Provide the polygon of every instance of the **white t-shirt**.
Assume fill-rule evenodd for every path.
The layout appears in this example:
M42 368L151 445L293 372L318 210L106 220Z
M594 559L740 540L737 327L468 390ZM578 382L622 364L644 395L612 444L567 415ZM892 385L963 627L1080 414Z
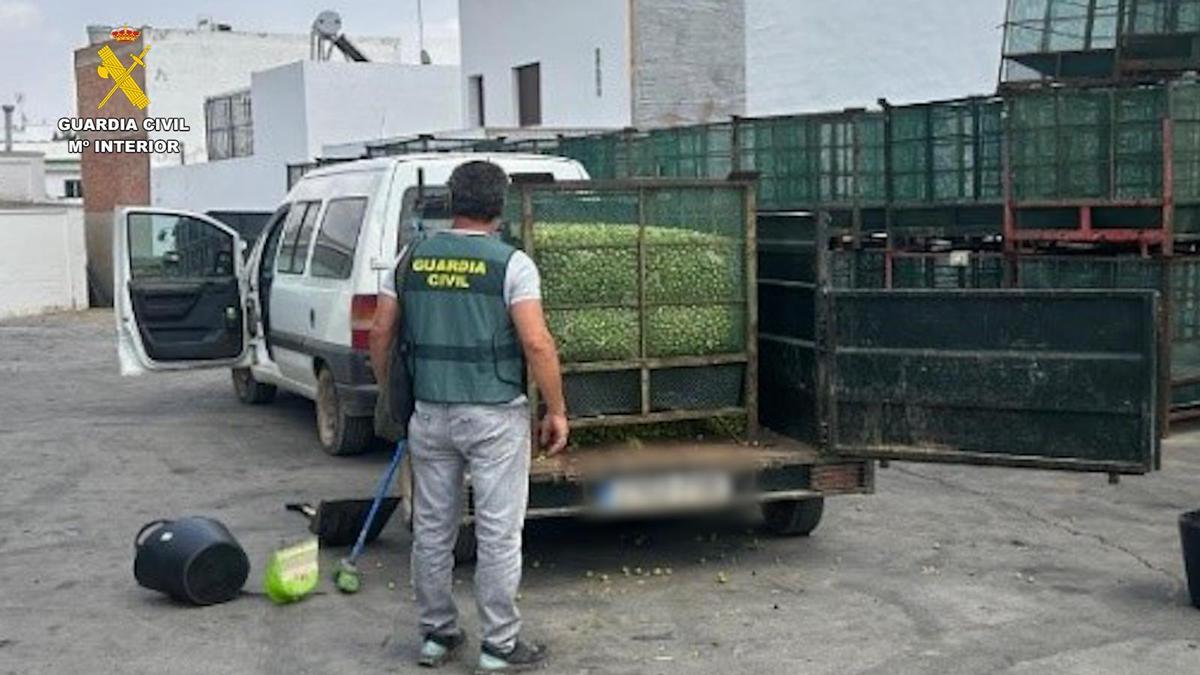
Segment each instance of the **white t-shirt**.
M518 250L512 255L507 266L503 289L503 296L505 304L510 307L518 302L541 299L540 275L532 259L522 251ZM381 293L393 297L397 297L395 268L407 250L407 245L399 253L392 267L392 272L386 275L380 289ZM454 236L489 236L479 231L455 229L441 231L433 236L456 235Z

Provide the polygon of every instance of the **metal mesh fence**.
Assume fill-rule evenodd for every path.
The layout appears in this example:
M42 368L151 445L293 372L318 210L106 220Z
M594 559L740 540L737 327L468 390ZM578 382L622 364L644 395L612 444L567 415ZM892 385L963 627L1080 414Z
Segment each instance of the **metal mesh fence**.
M1200 260L1190 257L1173 259L1170 263L1171 267L1171 286L1174 309L1174 340L1190 342L1200 341Z
M1118 9L1122 4L1116 0L1010 0L1006 17L1004 45L1003 80L1007 82L1070 78L1101 78L1111 76L1115 70L1118 35Z
M656 176L692 178L726 178L732 169L733 158L732 149L732 125L727 123L657 129L648 133L646 140L655 159Z
M1069 288L1092 289L1118 289L1123 288L1156 290L1161 288L1162 263L1158 260L1125 256L1108 258L1063 256L1022 257L1018 262L1018 275L1020 287L1032 289L1056 289Z
M831 286L835 288L848 289L884 289L886 282L885 258L883 250L866 250L842 250L829 252Z
M745 371L742 365L725 365L696 368L672 368L653 371L650 375L650 408L655 411L718 409L724 407L741 405L745 386Z
M1121 200L1159 197L1162 192L1162 120L1167 108L1167 99L1163 87L1138 87L1122 89L1057 90L1016 95L1008 99L1013 195L1018 199L1066 199L1095 198Z
M1200 32L1200 0L1138 0L1140 1L1127 3L1122 18L1122 28L1126 34L1151 35L1163 35Z
M844 113L740 120L737 131L738 165L740 169L760 172L758 202L764 210L781 210L801 208L823 203L882 202L886 197L885 145L884 118L881 112L849 111Z
M742 169L759 172L758 204L761 209L778 210L801 204L817 203L816 179L819 154L811 141L810 119L800 116L748 120L739 125L740 164Z
M997 99L967 99L958 101L891 108L890 114L890 138L892 197L897 202L950 202L984 200L998 200L1002 197L1001 148L1003 103Z
M1173 121L1173 158L1174 196L1177 201L1190 202L1200 201L1200 84L1180 82L1172 85L1170 93L1170 114ZM1192 227L1186 227L1187 231L1200 231L1200 223L1192 223Z
M1005 282L1003 254L985 252L959 251L953 252L895 254L892 260L892 289L1003 289ZM887 287L885 251L876 249L830 251L831 281L833 288L856 289L881 289Z
M584 417L619 414L646 417L654 413L689 413L698 418L706 411L741 407L747 369L747 333L752 296L748 295L746 184L723 182L688 184L657 181L636 183L590 184L585 188L559 184L517 186L507 208L508 233L531 253L541 271L545 311L568 375L565 380L572 414ZM729 384L734 373L739 386Z
M942 253L918 255L908 255L896 259L893 263L893 287L900 289L998 289L1004 287L1004 260L1002 255L962 251L957 253Z
M635 370L579 373L569 373L564 376L564 392L568 409L573 416L590 417L606 415L626 415L637 414L640 410L640 399L641 395L640 374Z
M620 142L620 134L606 134L562 139L556 151L559 155L579 161L585 168L592 179L597 180L613 179L618 177L616 167L617 146Z
M856 173L854 182L847 191L830 195L826 201L834 202L838 201L851 202L858 200L868 203L884 203L887 197L886 146L885 120L882 113L861 112L855 114L853 126L857 147L852 150L857 154L854 164Z

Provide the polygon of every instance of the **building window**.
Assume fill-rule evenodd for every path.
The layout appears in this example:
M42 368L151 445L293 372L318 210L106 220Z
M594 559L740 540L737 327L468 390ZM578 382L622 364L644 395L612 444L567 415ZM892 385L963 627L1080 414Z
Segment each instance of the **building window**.
M601 49L597 47L594 51L594 64L595 94L597 98L602 97L603 92L602 85L602 72Z
M519 126L536 126L542 123L540 76L540 63L533 63L514 68L514 77L516 84L518 122Z
M484 81L482 75L476 75L468 78L468 113L471 126L482 127L486 126L484 90Z
M81 179L64 179L64 198L83 198L82 183Z
M209 160L215 160L253 155L253 131L251 97L248 89L230 94L208 98L205 104L206 138L207 154Z

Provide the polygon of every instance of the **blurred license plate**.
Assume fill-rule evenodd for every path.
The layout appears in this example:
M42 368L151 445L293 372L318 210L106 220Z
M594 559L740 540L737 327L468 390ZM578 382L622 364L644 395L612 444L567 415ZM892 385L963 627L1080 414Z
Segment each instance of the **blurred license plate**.
M723 472L685 472L681 473L634 475L615 477L600 483L595 494L595 505L601 511L607 513L630 513L720 506L729 503L733 496L733 481L730 474Z

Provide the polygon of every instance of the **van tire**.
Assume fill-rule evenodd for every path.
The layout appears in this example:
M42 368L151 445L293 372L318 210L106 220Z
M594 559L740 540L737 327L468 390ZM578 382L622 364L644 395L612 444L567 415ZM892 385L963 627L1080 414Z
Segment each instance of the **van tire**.
M242 403L254 405L269 403L274 400L277 390L276 385L265 384L256 380L250 368L235 368L231 370L231 378L237 397Z
M817 497L806 499L776 501L763 503L761 508L766 530L773 534L783 536L808 536L815 530L821 521L823 513L824 497Z
M315 399L318 436L323 450L330 455L343 456L360 454L370 449L374 436L374 426L372 417L347 416L338 398L336 386L332 373L328 368L322 366L318 372L316 399Z

